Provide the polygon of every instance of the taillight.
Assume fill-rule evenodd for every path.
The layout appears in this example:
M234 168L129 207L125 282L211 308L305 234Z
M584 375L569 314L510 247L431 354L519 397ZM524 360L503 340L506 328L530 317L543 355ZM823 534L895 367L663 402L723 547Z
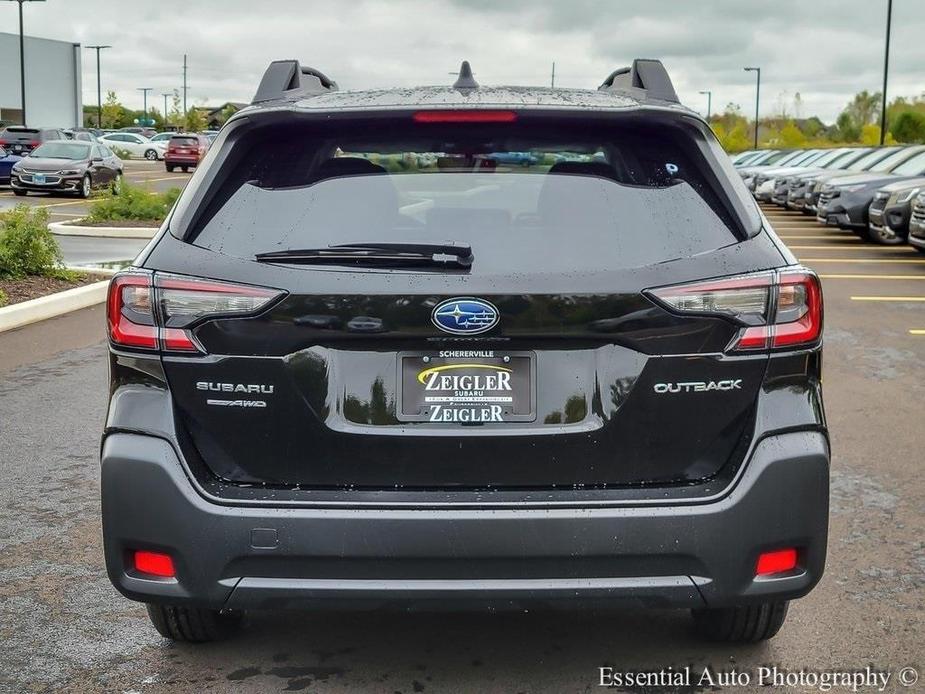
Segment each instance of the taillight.
M821 286L816 275L808 269L799 268L777 272L766 272L730 278L653 289L647 293L670 309L685 313L726 317L743 327L727 351L744 351L803 346L817 342L821 336L823 311Z
M40 145L40 141L38 140L31 140L29 144L34 148L39 146Z
M278 290L159 273L155 276L148 272L133 271L116 275L110 283L108 306L109 336L114 345L146 349L160 349L170 352L204 352L191 330L200 322L214 318L253 315L284 294Z

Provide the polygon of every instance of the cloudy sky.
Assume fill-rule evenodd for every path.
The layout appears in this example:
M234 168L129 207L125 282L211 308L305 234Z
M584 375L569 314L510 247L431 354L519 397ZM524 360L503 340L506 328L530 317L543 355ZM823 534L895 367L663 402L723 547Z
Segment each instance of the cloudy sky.
M50 0L25 6L27 34L90 44L113 44L103 55L103 89L114 89L124 104L141 108L140 87L152 87L155 95L180 87L183 52L188 53L190 102L218 104L228 100L249 101L269 60L294 57L327 73L345 89L446 83L462 59L470 59L479 82L495 84L548 84L552 61L556 62L557 86L595 88L612 69L629 64L634 56L663 58L684 104L705 112L707 99L697 92L712 89L714 112L732 101L750 112L754 102L754 73L744 73L743 65L762 66L762 115L793 109L794 93L802 95L802 116L816 114L830 122L856 91L881 88L886 0L436 0ZM921 0L894 0L890 95L925 93L925 17ZM95 103L95 62L92 51L84 51L84 103ZM0 3L0 31L18 32L15 3Z

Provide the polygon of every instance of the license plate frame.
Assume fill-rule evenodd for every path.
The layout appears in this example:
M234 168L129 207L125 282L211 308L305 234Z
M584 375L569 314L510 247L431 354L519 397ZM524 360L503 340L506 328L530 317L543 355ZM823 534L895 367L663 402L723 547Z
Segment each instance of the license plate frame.
M499 424L536 421L536 355L533 351L440 349L434 350L404 351L397 354L396 417L401 422L431 422L449 426ZM505 401L509 391L485 388L449 392L444 390L426 391L427 383L419 380L421 373L432 369L441 376L447 372L459 376L482 376L481 382L470 379L469 384L492 385L485 377L492 376L497 380L499 372L508 374L510 401ZM492 405L501 406L500 419L493 419ZM436 413L440 418L435 418L434 405L442 406ZM485 408L489 410L489 418L483 420ZM470 415L459 414L463 410L470 410Z

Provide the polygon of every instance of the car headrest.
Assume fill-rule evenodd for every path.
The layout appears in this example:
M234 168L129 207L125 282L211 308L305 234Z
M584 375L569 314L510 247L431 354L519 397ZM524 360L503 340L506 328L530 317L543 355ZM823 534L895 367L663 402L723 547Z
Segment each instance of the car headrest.
M387 174L386 170L382 167L366 159L359 157L336 157L325 160L319 167L317 174L313 179L317 181L343 176L358 175L381 174Z
M565 161L556 163L549 169L548 174L562 174L595 176L614 180L618 179L616 171L613 166L604 162L598 162L594 161L590 162Z

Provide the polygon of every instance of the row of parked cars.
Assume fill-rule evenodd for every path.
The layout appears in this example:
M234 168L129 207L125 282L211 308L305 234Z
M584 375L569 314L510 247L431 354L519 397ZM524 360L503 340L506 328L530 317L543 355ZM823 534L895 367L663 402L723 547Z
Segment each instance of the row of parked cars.
M114 151L139 155L151 160L163 159L167 171L171 172L178 168L185 172L197 166L208 149L211 142L206 135L194 133L161 133L152 138L133 132L96 133L88 129L73 131L51 128L26 128L19 126L10 126L0 131L0 185L9 185L16 196L24 196L31 192L75 194L86 199L94 189L110 187L116 192L120 188L123 171L123 161Z
M732 161L748 187L759 201L772 203L813 216L822 225L852 231L864 240L885 245L897 245L908 243L925 254L925 145L909 146L861 147L797 150L753 150L736 155Z

